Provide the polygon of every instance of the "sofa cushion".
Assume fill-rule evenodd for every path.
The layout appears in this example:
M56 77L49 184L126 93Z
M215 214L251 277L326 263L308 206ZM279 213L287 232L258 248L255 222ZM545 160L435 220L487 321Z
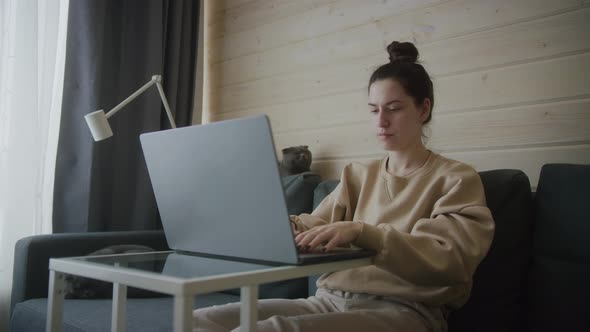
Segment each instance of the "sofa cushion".
M471 295L467 303L460 309L451 314L449 322L449 331L520 331L523 323L526 271L531 258L531 237L533 224L532 201L530 185L528 178L522 171L514 170L493 170L479 173L483 184L488 206L492 213L495 223L495 234L490 250L475 272Z
M285 176L281 178L283 186L285 192L285 196L288 212L291 215L297 215L303 213L307 213L312 212L314 195L314 190L321 181L321 179L319 175L309 172L305 172L297 175Z
M315 189L313 195L313 209L315 209L337 186L339 182L339 180L325 180L327 181L322 181Z
M590 279L590 246L587 239L590 234L590 210L588 206L590 194L590 165L549 164L542 167L535 199L536 223L533 237L533 260L530 272L528 303L529 331L556 331L577 330L585 326L590 326L590 315L588 315L588 301L590 294L588 283Z
M64 300L63 332L100 331L110 331L111 319L112 301L108 299L76 300ZM127 331L149 332L156 331L172 331L173 303L171 296L147 299L127 299ZM45 327L47 312L47 299L34 299L16 304L11 318L9 332L28 332L45 331ZM197 296L193 304L193 308L199 308L239 301L239 297L221 293L213 293Z

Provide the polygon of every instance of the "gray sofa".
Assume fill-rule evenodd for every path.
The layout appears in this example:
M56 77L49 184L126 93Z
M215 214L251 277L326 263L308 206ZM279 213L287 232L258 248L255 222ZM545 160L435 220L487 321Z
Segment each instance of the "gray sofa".
M587 208L588 196L583 194L590 188L590 165L544 165L536 194L531 194L529 179L519 170L497 170L480 172L488 203L496 223L496 232L491 250L476 272L471 298L464 307L452 313L449 320L449 331L542 331L575 330L590 325L590 318L586 304L590 294L590 246L586 246L586 239L590 232L590 216ZM11 312L10 331L44 331L47 304L48 262L50 257L83 255L108 245L126 243L143 244L158 249L168 249L162 231L136 231L46 235L29 237L19 241L16 246ZM171 331L172 303L169 297L147 298L130 298L128 302L127 327L129 331ZM84 300L66 300L64 307L64 331L105 331L110 329L111 300L107 299L88 299ZM337 184L337 180L320 182L318 177L310 173L283 179L290 213L301 213L312 210ZM285 298L305 297L315 292L315 276L263 285L260 291L260 298L280 297ZM197 297L194 304L195 308L240 300L236 289Z

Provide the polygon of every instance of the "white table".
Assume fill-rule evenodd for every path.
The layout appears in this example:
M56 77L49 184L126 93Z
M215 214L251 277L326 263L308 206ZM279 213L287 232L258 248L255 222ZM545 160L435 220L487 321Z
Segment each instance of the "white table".
M257 318L258 285L271 282L360 267L372 264L372 258L364 258L301 266L288 265L274 266L181 254L170 251L148 253L102 256L92 256L50 259L50 272L46 331L50 332L61 331L62 326L65 278L66 274L81 276L113 283L112 331L124 331L126 324L126 308L127 286L168 294L174 296L174 308L173 321L174 331L192 331L192 306L195 295L241 287L241 327L243 331L254 331Z

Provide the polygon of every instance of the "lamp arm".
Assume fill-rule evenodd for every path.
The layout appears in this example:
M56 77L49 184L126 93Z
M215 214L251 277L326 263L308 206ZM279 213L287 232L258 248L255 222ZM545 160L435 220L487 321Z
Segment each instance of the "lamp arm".
M159 94L166 110L169 120L171 124L172 128L176 128L176 126L169 106L161 84L161 75L154 75L151 80L144 85L120 103L107 113L106 114L106 118L108 119L148 89L153 85L156 84L158 89Z
M169 120L172 128L176 128L176 127L170 108L162 86L159 79L158 81L157 79L156 84L157 88L163 103Z
M132 94L120 103L107 113L106 112L106 117L107 119L114 115L116 113L145 91L151 86L156 83L157 78L155 77L159 75L154 75L151 80Z

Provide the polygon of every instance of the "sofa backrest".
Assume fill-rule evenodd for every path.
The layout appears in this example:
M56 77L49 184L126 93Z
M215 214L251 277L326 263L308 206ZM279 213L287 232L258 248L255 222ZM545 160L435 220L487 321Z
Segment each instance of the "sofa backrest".
M590 165L552 164L543 166L535 198L536 221L533 240L533 259L529 277L528 290L528 314L530 331L570 331L586 329L590 326L590 312L588 303L590 296Z
M55 258L85 255L110 245L125 244L133 244L144 245L159 250L169 250L163 231L133 231L74 233L50 234L25 237L17 241L15 248L12 291L11 296L11 310L18 303L30 299L47 297L48 291L49 262L50 258Z
M298 215L304 213L311 213L313 206L314 190L321 181L321 177L315 173L309 172L299 174L281 177L282 184L284 191L287 208L290 215Z
M493 216L496 228L490 251L478 267L474 276L471 295L467 303L461 308L451 314L449 321L449 331L521 331L525 323L524 315L525 311L524 305L526 293L525 286L527 270L531 257L532 232L534 220L532 199L529 178L520 170L493 170L479 173L483 184L488 206Z
M449 321L449 331L516 331L525 324L523 303L525 295L524 286L527 267L531 257L531 238L533 223L533 211L530 184L527 176L520 170L494 170L479 173L483 184L488 205L493 215L496 226L495 236L490 251L476 271L470 300L463 307L452 314ZM338 185L338 179L319 183L314 193L314 208ZM310 294L315 293L315 286L310 281L309 290Z

